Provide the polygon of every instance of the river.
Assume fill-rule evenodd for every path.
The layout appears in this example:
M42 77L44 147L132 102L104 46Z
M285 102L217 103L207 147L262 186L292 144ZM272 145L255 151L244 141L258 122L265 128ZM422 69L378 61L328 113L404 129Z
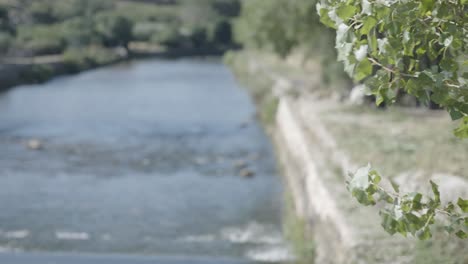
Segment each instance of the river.
M280 263L291 257L281 231L282 193L280 179L277 175L271 145L255 118L255 108L247 93L240 88L227 68L217 60L182 59L178 60L150 60L121 64L70 76L57 78L44 84L21 86L0 95L0 263L51 263L50 257L69 263L256 263L263 261ZM26 143L32 139L38 139L43 147L39 150L29 149ZM253 172L255 177L239 176Z

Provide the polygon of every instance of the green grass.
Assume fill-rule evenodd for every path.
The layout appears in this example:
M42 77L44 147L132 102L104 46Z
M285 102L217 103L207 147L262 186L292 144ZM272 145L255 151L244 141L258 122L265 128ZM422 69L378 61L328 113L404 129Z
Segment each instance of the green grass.
M298 218L295 212L295 207L293 199L290 193L286 192L285 197L285 206L283 217L283 228L286 239L291 243L296 259L295 264L313 264L315 259L315 242L313 238L313 234L307 229L307 225L305 221Z
M274 97L268 97L263 102L259 113L261 121L267 125L271 125L274 124L277 110L279 102L279 99Z

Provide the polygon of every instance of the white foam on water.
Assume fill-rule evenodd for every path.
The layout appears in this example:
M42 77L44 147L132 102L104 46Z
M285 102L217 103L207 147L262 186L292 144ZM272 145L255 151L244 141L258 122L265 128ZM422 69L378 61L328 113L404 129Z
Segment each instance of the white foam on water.
M190 243L207 243L212 242L216 240L216 237L213 235L190 235L192 236L187 236L180 239L180 241Z
M89 240L90 237L88 233L84 232L71 232L57 231L56 230L55 235L58 240Z
M284 245L278 245L280 246L275 246L263 247L250 250L246 253L246 257L250 259L255 261L266 262L270 262L274 263L279 262L293 261L296 259L292 253L289 248Z
M11 230L13 231L8 231L0 233L3 236L9 239L23 239L29 236L30 235L30 231L28 230Z
M243 244L243 243L266 244L283 244L283 238L281 232L273 226L267 225L263 225L256 222L252 222L247 225L243 227L232 227L226 228L221 231L221 235L222 239L226 240L232 243L238 243Z
M19 248L15 248L7 246L0 246L0 253L6 253L23 252L23 249Z

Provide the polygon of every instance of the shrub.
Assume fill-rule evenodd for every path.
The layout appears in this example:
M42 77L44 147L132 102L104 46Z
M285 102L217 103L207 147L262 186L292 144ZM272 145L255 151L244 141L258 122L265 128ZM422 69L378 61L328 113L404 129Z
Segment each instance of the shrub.
M105 14L100 14L94 19L95 24L95 28L102 38L105 46L119 46L119 45L127 47L128 43L132 40L133 36L132 37L133 22L127 18L123 16L113 13L103 13Z
M185 45L190 42L189 37L184 34L181 34L177 28L171 26L167 26L159 32L153 35L150 40L153 44L154 43L160 44L169 48L179 48Z
M138 22L133 28L133 29L132 33L135 40L144 41L148 41L155 35L159 35L160 32L164 30L165 25L160 23L154 22Z
M235 17L239 15L241 10L241 5L240 0L216 0L212 5L213 9L218 13L223 16L230 17Z
M202 47L209 42L208 37L208 33L206 28L200 27L194 28L190 35L190 39L193 46L193 47L197 48L201 48Z
M69 70L73 72L75 71L79 71L94 67L111 63L116 61L120 58L116 53L111 50L98 46L91 46L87 48L72 48L65 51L63 55L63 59Z
M102 38L94 29L93 21L85 18L75 18L66 21L61 24L61 32L62 36L68 47L81 47L86 46L92 44L102 44Z
M58 1L54 0L36 0L30 5L29 9L35 10L36 16L39 14L42 17L52 20L52 22L57 22L64 21L71 18L80 17L89 17L103 11L113 9L115 6L115 1L109 0L62 0ZM33 21L39 23L42 21Z
M61 30L55 25L42 25L40 26L23 26L18 28L17 35L17 43L20 48L30 51L31 55L61 54L65 48L65 42L61 35Z
M230 22L225 20L222 20L216 24L214 31L213 42L225 45L231 44L232 42L232 26Z
M26 7L27 12L31 18L33 23L38 24L48 24L56 22L57 20L54 16L52 10L52 4L48 2L44 1L33 1L30 5Z

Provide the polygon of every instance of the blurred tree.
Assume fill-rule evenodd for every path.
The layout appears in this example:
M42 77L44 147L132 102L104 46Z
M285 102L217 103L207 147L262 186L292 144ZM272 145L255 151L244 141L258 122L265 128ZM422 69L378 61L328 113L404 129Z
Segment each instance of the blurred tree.
M214 31L213 41L220 44L224 45L228 45L232 43L232 26L230 22L225 20L222 20L216 24Z
M0 3L0 32L3 31L12 34L14 34L15 30L14 26L10 18L9 9L7 6L2 6Z
M12 43L12 39L11 35L5 32L1 32L0 30L0 54L2 54L6 53L9 49Z
M192 44L194 48L201 48L207 44L208 42L208 38L207 29L202 27L196 27L191 33L190 37Z
M96 30L102 37L104 45L109 47L118 46L122 46L128 49L128 44L132 39L132 35L133 23L128 19L122 16L111 13L106 13L100 14L95 18L95 24Z
M239 0L216 0L211 4L215 11L221 15L221 16L230 17L235 17L239 16L241 9L241 1Z
M57 22L57 20L54 16L52 10L52 5L50 2L46 1L33 1L27 8L29 15L32 19L32 23L37 24L50 24L56 22Z
M99 34L94 27L93 21L85 18L79 17L75 17L77 18L70 19L61 24L61 30L63 38L67 45L67 47L81 47L86 46L92 44L102 44L102 38Z
M35 26L20 26L17 30L17 42L19 46L18 48L25 50L28 54L33 55L59 54L63 52L65 48L66 44L61 34L61 30L55 25L39 25Z
M102 11L111 10L115 8L115 1L109 0L62 0L58 1L53 1L53 4L51 6L51 10L53 15L57 20L62 21L72 18L77 17L90 17Z

